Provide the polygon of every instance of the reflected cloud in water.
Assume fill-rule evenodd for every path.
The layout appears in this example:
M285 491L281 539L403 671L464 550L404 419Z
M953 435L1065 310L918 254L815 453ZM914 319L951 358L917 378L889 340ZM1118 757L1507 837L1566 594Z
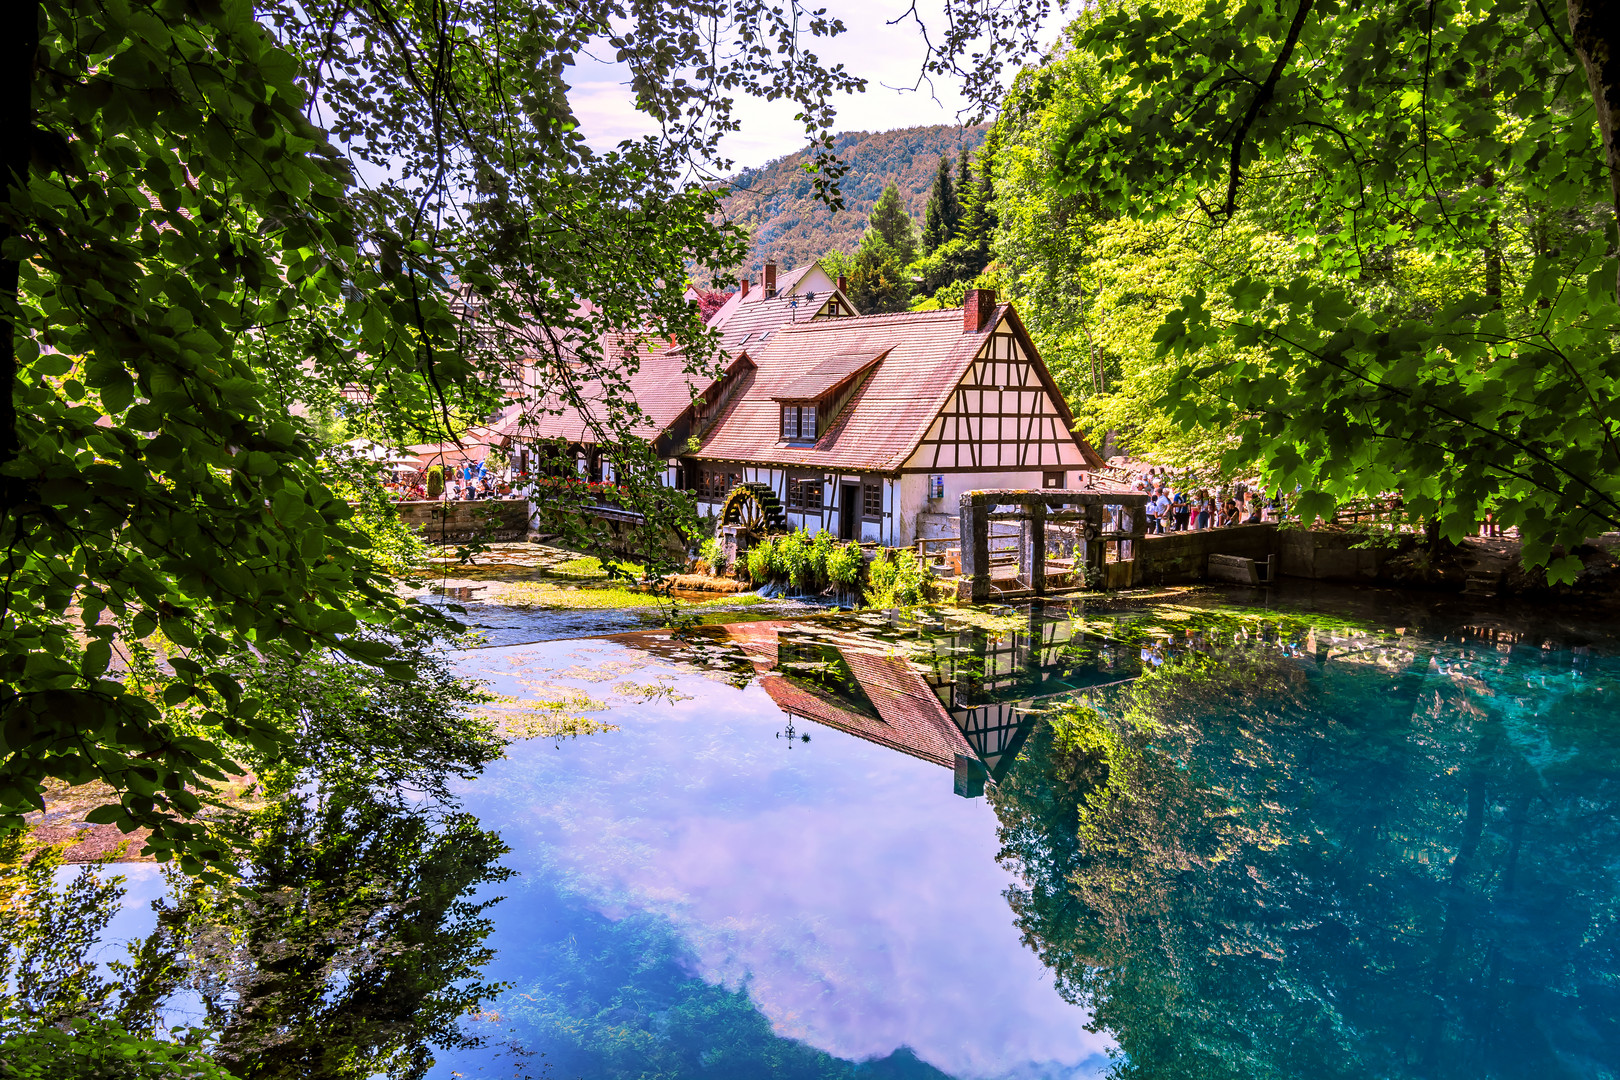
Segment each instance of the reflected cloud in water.
M613 918L652 912L677 928L703 978L746 991L778 1032L852 1061L880 1057L908 1046L923 1060L955 1076L1088 1075L1101 1071L1107 1038L1084 1031L1085 1014L1056 995L1050 974L1020 942L1003 895L1012 878L996 864L996 818L982 801L956 798L945 762L897 753L840 731L814 727L809 744L777 739L788 719L758 682L742 689L687 671L673 673L658 659L618 644L573 642L482 653L480 663L502 692L517 692L511 671L589 688L592 680L560 676L566 670L603 671L628 662L642 665L638 679L662 672L688 700L620 706L610 714L620 731L562 744L525 744L465 793L467 806L504 835L514 869L562 884ZM494 945L501 952L524 932L522 892L501 905ZM757 623L744 636L763 673L773 665L759 644L775 632Z

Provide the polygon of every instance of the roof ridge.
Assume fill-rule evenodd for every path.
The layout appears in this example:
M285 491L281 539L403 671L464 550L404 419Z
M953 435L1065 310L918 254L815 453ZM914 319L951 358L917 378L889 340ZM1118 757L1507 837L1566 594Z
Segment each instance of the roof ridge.
M959 320L961 309L939 309L931 311L879 313L875 314L814 319L803 322L785 324L779 329L803 331L812 329L820 330L848 328L852 326L882 321L902 322L907 321L928 321L939 315L948 315Z

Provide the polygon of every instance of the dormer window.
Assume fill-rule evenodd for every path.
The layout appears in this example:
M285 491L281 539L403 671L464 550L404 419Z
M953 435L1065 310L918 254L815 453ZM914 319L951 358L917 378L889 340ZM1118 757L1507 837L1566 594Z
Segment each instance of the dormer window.
M887 347L878 353L865 350L835 354L826 358L798 376L775 388L771 398L781 407L781 436L783 440L801 443L814 442L830 423L836 425L836 417L841 401L847 399L847 392L855 386L862 375L880 361L887 352Z
M782 406L781 436L784 440L797 441L814 441L817 436L817 423L816 406L812 404L788 404Z

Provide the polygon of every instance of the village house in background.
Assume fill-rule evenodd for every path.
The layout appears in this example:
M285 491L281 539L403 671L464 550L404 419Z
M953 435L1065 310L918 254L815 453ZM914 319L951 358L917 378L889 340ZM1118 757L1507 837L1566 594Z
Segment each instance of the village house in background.
M859 316L838 283L816 263L779 277L767 263L762 288L747 283L710 317L727 359L722 375L706 385L694 385L679 351L647 349L629 388L648 418L638 431L668 463L664 482L695 492L702 514L767 518L771 525L902 547L934 529L952 531L960 493L981 488L1060 488L1084 485L1080 475L1103 465L1099 456L1073 431L1073 418L1013 308L986 290L970 290L963 309ZM533 446L544 439L568 444L577 472L594 480L612 480L611 448L596 444L585 415L548 403L510 422L514 459L527 464Z
M855 316L855 309L843 292L843 279L833 280L817 262L778 278L774 263L766 263L762 287L743 279L741 286L710 318L706 325L721 332L720 348L726 360L718 380L695 380L687 370L687 357L680 351L650 340L604 343L604 353L626 355L631 347L640 355L637 370L628 377L628 389L645 416L632 433L651 442L657 454L670 460L664 482L681 488L695 487L695 477L688 476L681 457L696 431L703 429L741 385L744 374L754 366L745 349L769 339L783 324ZM539 385L547 365L526 361L531 404L519 414L504 418L499 429L520 472L544 471L558 441L567 445L573 472L591 481L613 481L612 446L600 443L597 430L611 430L606 390L596 381L578 388L580 398L592 406L585 412L567 405Z

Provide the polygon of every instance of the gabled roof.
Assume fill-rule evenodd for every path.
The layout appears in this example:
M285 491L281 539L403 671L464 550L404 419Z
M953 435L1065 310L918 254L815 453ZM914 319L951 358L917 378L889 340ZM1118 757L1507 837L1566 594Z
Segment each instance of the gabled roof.
M762 642L764 655L756 662L760 684L782 710L946 767L953 767L956 755L973 755L972 746L934 693L926 678L902 657L890 655L877 643L843 635L822 636L781 628L772 642ZM793 666L782 667L781 647L794 638L846 664L854 683L855 697L788 673Z
M631 433L645 439L655 439L689 409L695 399L709 394L718 381L690 374L686 369L687 358L680 350L668 349L643 354L638 369L628 377L629 391L645 417L633 426ZM608 387L599 380L591 380L577 387L581 399L587 406L586 413L562 403L561 395L553 394L527 408L524 413L502 426L503 435L530 438L559 438L568 442L583 443L596 441L586 420L587 414L601 425L612 415ZM727 362L726 373L753 364L744 352Z
M807 295L787 295L780 292L774 299L751 301L736 310L724 324L711 319L709 326L719 326L721 331L720 348L729 353L744 349L756 351L784 326L811 321L827 304L833 293L818 294L812 299Z
M1039 357L1009 304L999 304L980 332L964 332L962 309L831 319L785 326L762 348L749 349L758 367L746 394L740 394L712 427L697 456L705 459L890 472L906 464L992 331L1007 320L1033 360ZM811 445L789 445L780 439L779 397L789 396L798 382L833 357L881 356L864 382ZM1072 417L1060 393L1038 363L1046 389L1066 425L1072 430ZM1095 452L1075 437L1087 461L1100 464Z
M782 401L805 400L819 398L840 387L881 359L885 352L873 353L868 350L858 350L853 352L836 354L819 364L801 377L774 391L773 400Z
M721 329L743 307L769 302L761 286L756 285L745 294L741 291L736 292L711 316L708 325ZM782 298L792 293L807 274L820 264L816 260L777 276L775 300Z

